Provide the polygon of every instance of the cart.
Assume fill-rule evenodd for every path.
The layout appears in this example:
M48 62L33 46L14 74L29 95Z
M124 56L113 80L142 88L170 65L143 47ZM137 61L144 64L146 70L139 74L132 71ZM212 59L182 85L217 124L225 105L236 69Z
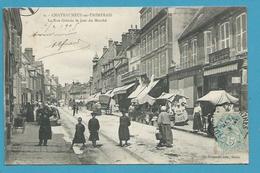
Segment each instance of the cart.
M215 124L214 124L218 118L223 117L225 113L221 112L222 113L218 113L218 111L216 111L216 107L219 106L221 106L225 104L237 104L239 100L239 99L231 95L224 90L213 90L215 91L210 91L209 93L202 97L197 100L199 102L202 104L202 111L203 117L202 115L203 123L203 130L209 134L207 135L214 136L214 128ZM215 118L215 122L214 120Z
M105 112L105 114L110 115L112 114L112 107L110 105L111 97L107 95L102 94L102 95L99 96L99 101L101 105L101 110L104 110Z
M18 116L14 118L13 129L12 127L13 134L15 131L16 133L18 129L21 129L23 134L25 130L25 117L23 117L20 113Z

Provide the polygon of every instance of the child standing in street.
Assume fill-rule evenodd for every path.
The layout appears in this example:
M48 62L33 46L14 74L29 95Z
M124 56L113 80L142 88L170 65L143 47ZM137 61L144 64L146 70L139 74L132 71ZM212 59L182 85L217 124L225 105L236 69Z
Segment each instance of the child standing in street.
M81 143L83 144L82 149L85 147L85 142L86 142L84 134L85 130L85 127L82 123L82 119L80 116L78 119L78 125L77 123L75 129L76 127L76 129L73 141L72 142L71 148L73 148L73 145L76 143Z
M89 121L88 124L88 128L90 133L89 140L92 141L93 148L94 147L98 146L96 145L96 141L99 140L99 136L98 132L100 127L98 119L96 119L96 117L97 113L93 112L91 113L92 117Z

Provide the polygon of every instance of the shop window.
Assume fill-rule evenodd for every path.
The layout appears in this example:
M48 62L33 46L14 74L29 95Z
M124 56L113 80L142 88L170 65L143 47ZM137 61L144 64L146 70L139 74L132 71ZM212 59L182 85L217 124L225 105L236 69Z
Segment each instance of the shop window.
M212 32L210 31L205 31L204 34L204 40L205 56L205 63L208 63L209 61L209 54L213 53L212 52L212 46L213 48L212 41Z
M229 22L227 22L223 23L220 27L220 48L222 49L230 47L230 26Z
M247 21L246 14L244 13L240 15L236 18L236 47L238 52L246 51L247 49Z

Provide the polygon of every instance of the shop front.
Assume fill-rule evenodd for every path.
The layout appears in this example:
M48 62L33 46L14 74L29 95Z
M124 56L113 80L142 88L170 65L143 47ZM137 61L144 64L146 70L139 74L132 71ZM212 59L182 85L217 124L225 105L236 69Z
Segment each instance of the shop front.
M132 84L125 85L114 89L112 94L112 98L115 100L116 104L118 104L119 108L119 112L120 111L124 110L127 111L129 106L130 106L131 102L131 101L128 97L135 89L137 85L136 83L130 83Z
M183 92L182 94L186 96L188 98L187 101L187 110L189 114L192 114L192 111L195 103L197 99L201 97L203 94L203 77L202 66L200 65L198 66L196 66L185 69L179 70L174 72L170 74L169 79L169 88L170 92L173 92L177 90L182 90Z
M244 92L243 80L245 80L243 76L245 76L245 72L243 68L242 69L243 62L242 60L238 60L238 61L226 63L227 64L220 64L216 66L209 66L204 68L204 92L206 95L209 91L216 90L224 90L229 93L233 96L237 98L239 98L240 107L241 109L241 104L245 104L246 103L242 103L245 101L243 92Z

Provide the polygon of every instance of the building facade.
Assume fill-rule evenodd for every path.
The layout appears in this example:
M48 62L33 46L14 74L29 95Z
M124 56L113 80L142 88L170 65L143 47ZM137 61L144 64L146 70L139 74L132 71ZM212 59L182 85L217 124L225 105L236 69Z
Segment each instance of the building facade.
M140 37L138 37L135 43L134 43L127 48L126 52L126 56L128 60L128 72L124 73L121 78L122 82L124 85L127 84L134 82L140 77L140 67L141 63L140 54Z
M136 44L137 39L139 39L139 35L140 29L137 28L137 26L136 24L134 29L132 24L130 29L128 29L128 32L122 34L122 49L118 56L116 58L117 61L115 66L116 70L117 82L117 87L125 85L125 83L123 75L130 71L131 71L130 66L130 60L131 60L128 54L129 53L129 49L135 42Z
M49 69L46 69L44 73L44 89L45 97L45 101L50 102L56 102L61 99L61 86L59 82L59 78L56 76L52 74L51 74Z
M160 83L164 86L160 87L161 91L154 95L155 97L164 92L169 92L168 75L170 67L175 65L178 60L179 55L178 42L178 38L181 33L185 27L198 10L197 8L184 8L181 7L177 8L142 8L140 11L140 20L141 24L140 41L141 69L141 74L147 76L150 80L153 75L155 80L160 79L164 81Z
M14 116L18 114L20 109L21 103L21 99L20 95L21 89L21 77L19 74L19 69L21 65L21 59L22 55L21 51L22 35L22 23L19 8L4 8L3 11L3 47L4 59L5 69L4 73L5 79L4 93L5 107L5 126L6 142L9 143L11 138L11 125L13 121Z
M175 89L183 88L184 94L190 98L188 105L193 108L195 102L198 98L212 90L217 90L221 89L225 90L240 100L240 106L243 110L247 109L247 28L246 8L230 7L205 7L200 9L189 25L185 29L179 39L180 54L180 66L173 68L170 77L170 88Z

